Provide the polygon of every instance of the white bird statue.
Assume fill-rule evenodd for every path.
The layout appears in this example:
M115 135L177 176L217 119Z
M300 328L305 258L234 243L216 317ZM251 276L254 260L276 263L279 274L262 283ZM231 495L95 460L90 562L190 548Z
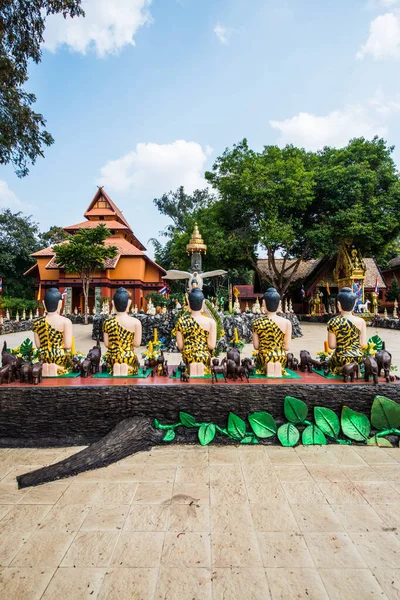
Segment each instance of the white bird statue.
M203 287L203 280L209 277L213 277L226 274L227 272L223 270L217 270L206 272L200 274L197 272L190 273L185 271L177 270L169 270L165 276L163 276L163 279L171 279L175 280L184 279L188 279L188 290L191 291L193 287L193 283L197 282L197 286L201 291Z

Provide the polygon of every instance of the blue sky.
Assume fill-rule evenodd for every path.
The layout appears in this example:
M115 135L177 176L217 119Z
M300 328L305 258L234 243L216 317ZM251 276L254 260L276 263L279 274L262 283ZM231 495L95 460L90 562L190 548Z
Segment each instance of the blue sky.
M153 205L153 198L184 184L189 191L205 185L203 173L225 148L247 136L251 146L260 150L263 145L293 143L314 150L326 144L344 146L350 137L381 135L395 146L400 133L400 84L398 76L400 57L400 0L166 0L85 0L86 20L66 21L56 16L49 21L41 65L32 66L28 89L37 95L36 109L44 114L56 142L23 180L17 178L10 167L0 169L0 205L32 215L44 231L52 224L64 226L83 221L83 213L100 183L124 213L139 238L151 250L148 239L157 236L166 223ZM399 165L400 148L393 155Z

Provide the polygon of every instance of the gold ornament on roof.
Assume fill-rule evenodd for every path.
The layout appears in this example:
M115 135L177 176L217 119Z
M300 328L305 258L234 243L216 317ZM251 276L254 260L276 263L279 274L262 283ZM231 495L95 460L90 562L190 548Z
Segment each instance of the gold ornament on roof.
M206 255L207 246L204 242L199 231L197 223L195 223L194 229L190 240L186 247L187 252L188 254L192 253L199 253L204 252Z

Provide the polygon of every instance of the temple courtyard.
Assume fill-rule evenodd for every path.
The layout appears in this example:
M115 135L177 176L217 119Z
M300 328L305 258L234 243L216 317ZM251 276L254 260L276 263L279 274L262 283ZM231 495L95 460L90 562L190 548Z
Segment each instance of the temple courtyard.
M400 599L400 449L337 445L288 448L273 446L208 447L171 445L133 456L105 468L34 488L17 490L15 476L74 454L78 448L34 449L0 449L0 598L7 600L59 599L178 600L317 600ZM323 347L326 326L304 324L303 337L292 341L295 355L303 348L314 354ZM400 365L400 332L368 328L368 337L379 333L393 355L393 363ZM73 326L77 348L86 351L93 345L90 326ZM8 346L16 346L32 333L7 335ZM179 362L179 353L167 355L170 366ZM251 354L252 347L247 345L245 354Z

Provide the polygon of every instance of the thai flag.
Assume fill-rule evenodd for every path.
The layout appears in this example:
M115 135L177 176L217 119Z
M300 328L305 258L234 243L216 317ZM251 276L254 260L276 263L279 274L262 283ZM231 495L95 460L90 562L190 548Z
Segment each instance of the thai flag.
M167 287L165 286L159 290L159 293L163 295L167 293Z
M2 278L0 278L0 293L2 293Z
M379 295L379 288L378 277L376 277L375 290L374 289L375 293L375 294Z
M67 288L65 288L63 292L61 294L62 298L63 297L67 296L68 292L67 293Z
M302 298L304 299L306 297L306 293L304 287L304 285L302 285L301 290Z

